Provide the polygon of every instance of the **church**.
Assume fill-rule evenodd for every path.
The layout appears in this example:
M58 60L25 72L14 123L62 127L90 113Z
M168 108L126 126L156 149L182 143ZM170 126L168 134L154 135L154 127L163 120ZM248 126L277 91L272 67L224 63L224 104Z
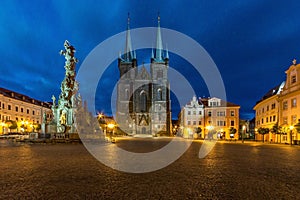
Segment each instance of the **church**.
M129 135L136 136L148 136L153 137L161 135L170 135L171 120L170 95L170 86L168 78L169 56L168 51L163 49L162 39L160 25L160 18L158 15L158 23L156 39L156 48L152 49L152 53L150 61L150 72L148 72L144 65L139 67L136 53L132 48L130 30L130 19L128 15L127 28L125 42L125 49L124 54L119 56L118 61L118 66L120 74L120 78L117 85L117 99L116 120L120 129Z

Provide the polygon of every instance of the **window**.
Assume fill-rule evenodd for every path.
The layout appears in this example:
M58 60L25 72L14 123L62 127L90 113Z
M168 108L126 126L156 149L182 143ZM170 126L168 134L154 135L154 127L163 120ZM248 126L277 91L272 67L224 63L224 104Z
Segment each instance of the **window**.
M18 117L16 117L16 121L18 121Z
M225 116L225 111L219 111L218 113L217 111L217 116Z
M202 115L202 111L199 111L199 115Z
M127 89L125 89L125 100L129 100L129 90Z
M16 106L15 109L16 112L18 112L18 106Z
M188 121L188 125L192 124L190 123L192 122Z
M235 124L233 120L231 120L231 126L235 126L233 125ZM259 122L258 120L257 122Z
M196 125L196 121L193 121L193 125Z
M140 111L142 112L146 112L147 110L147 97L145 92L143 90L140 94Z
M29 114L29 109L27 109L27 114Z
M273 117L273 121L276 121L276 116L274 115Z
M283 103L283 110L287 110L288 108L288 103L289 102L285 101Z
M297 122L297 116L296 115L292 115L291 118L291 123L294 124Z
M202 124L200 120L198 124L201 125Z
M230 111L230 116L235 116L235 112L234 111Z
M23 108L21 108L21 112L23 113Z
M275 109L276 105L274 102L271 106L271 109Z
M269 106L267 106L267 111L269 111Z
M11 110L11 105L8 105L8 110Z
M266 123L268 123L268 117L266 117Z
M157 91L157 98L158 100L162 100L162 91L163 90L159 89Z
M35 111L33 109L32 114L33 115L35 115Z
M5 108L5 104L3 102L2 107L4 110Z
M262 113L264 113L264 107L262 110Z
M293 108L297 107L297 99L295 98L294 97L291 101L291 107Z
M217 126L225 126L225 121L217 121Z
M294 76L291 76L291 84L296 83L297 79L296 81L296 75L292 75Z
M193 115L196 115L196 111L193 111Z
M188 115L191 115L191 111L188 111Z
M211 116L212 115L211 111L208 111L208 116Z
M270 118L269 121L272 122L272 116L268 117Z
M262 117L261 122L262 125L264 123L264 119Z
M283 117L283 124L288 124L287 119L287 117Z

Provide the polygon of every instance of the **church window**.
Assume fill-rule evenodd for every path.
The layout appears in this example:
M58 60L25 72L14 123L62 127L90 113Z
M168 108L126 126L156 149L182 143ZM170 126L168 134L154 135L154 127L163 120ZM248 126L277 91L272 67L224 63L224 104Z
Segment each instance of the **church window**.
M158 100L162 100L162 91L163 90L159 89L157 91L157 96Z
M147 110L147 97L145 92L143 90L140 94L140 108L141 112L146 112Z
M127 89L125 89L125 100L128 100L129 98L129 90Z

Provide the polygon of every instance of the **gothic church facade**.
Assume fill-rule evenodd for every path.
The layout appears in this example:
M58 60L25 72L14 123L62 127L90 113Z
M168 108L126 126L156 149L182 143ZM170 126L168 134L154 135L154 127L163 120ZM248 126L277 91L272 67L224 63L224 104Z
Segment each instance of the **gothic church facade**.
M129 135L136 136L147 136L170 135L171 122L170 93L170 85L168 79L169 56L167 51L163 50L162 40L160 26L160 17L158 17L158 25L156 39L156 48L152 51L150 67L150 73L145 69L144 65L138 68L136 53L132 48L129 24L129 16L128 21L126 35L125 50L124 54L119 56L118 62L118 66L120 74L120 79L117 86L117 101L116 120L120 128Z

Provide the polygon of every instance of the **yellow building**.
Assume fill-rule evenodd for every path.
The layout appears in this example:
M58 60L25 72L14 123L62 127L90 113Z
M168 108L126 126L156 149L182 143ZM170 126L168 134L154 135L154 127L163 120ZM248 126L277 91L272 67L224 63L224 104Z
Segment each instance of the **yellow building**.
M286 75L286 83L278 97L279 109L279 124L287 135L283 139L288 143L299 143L300 139L300 135L294 127L300 118L300 64L297 64L295 58L292 64L289 69L285 71Z
M240 106L236 104L228 102L225 101L218 98L212 97L214 98L202 98L201 101L203 103L205 112L204 121L204 128L205 126L204 133L206 138L208 134L212 129L216 134L216 137L220 139L238 139L239 121L239 112ZM231 128L235 128L236 132L235 134L231 134L230 131Z
M43 121L44 115L46 113L46 120L50 121L52 117L51 104L47 102L43 102L10 90L2 88L0 88L0 134L11 132L26 132L39 131L41 127L40 126Z
M284 82L277 86L277 87L273 88L265 94L261 100L257 102L253 109L255 110L256 116L255 118L256 122L256 132L255 139L258 140L263 141L275 142L279 142L280 140L277 135L271 132L273 126L277 124L278 120L279 113L279 109L278 96L280 92L283 89L285 82ZM269 133L268 133L263 136L263 135L258 133L259 128L267 128L269 129Z

